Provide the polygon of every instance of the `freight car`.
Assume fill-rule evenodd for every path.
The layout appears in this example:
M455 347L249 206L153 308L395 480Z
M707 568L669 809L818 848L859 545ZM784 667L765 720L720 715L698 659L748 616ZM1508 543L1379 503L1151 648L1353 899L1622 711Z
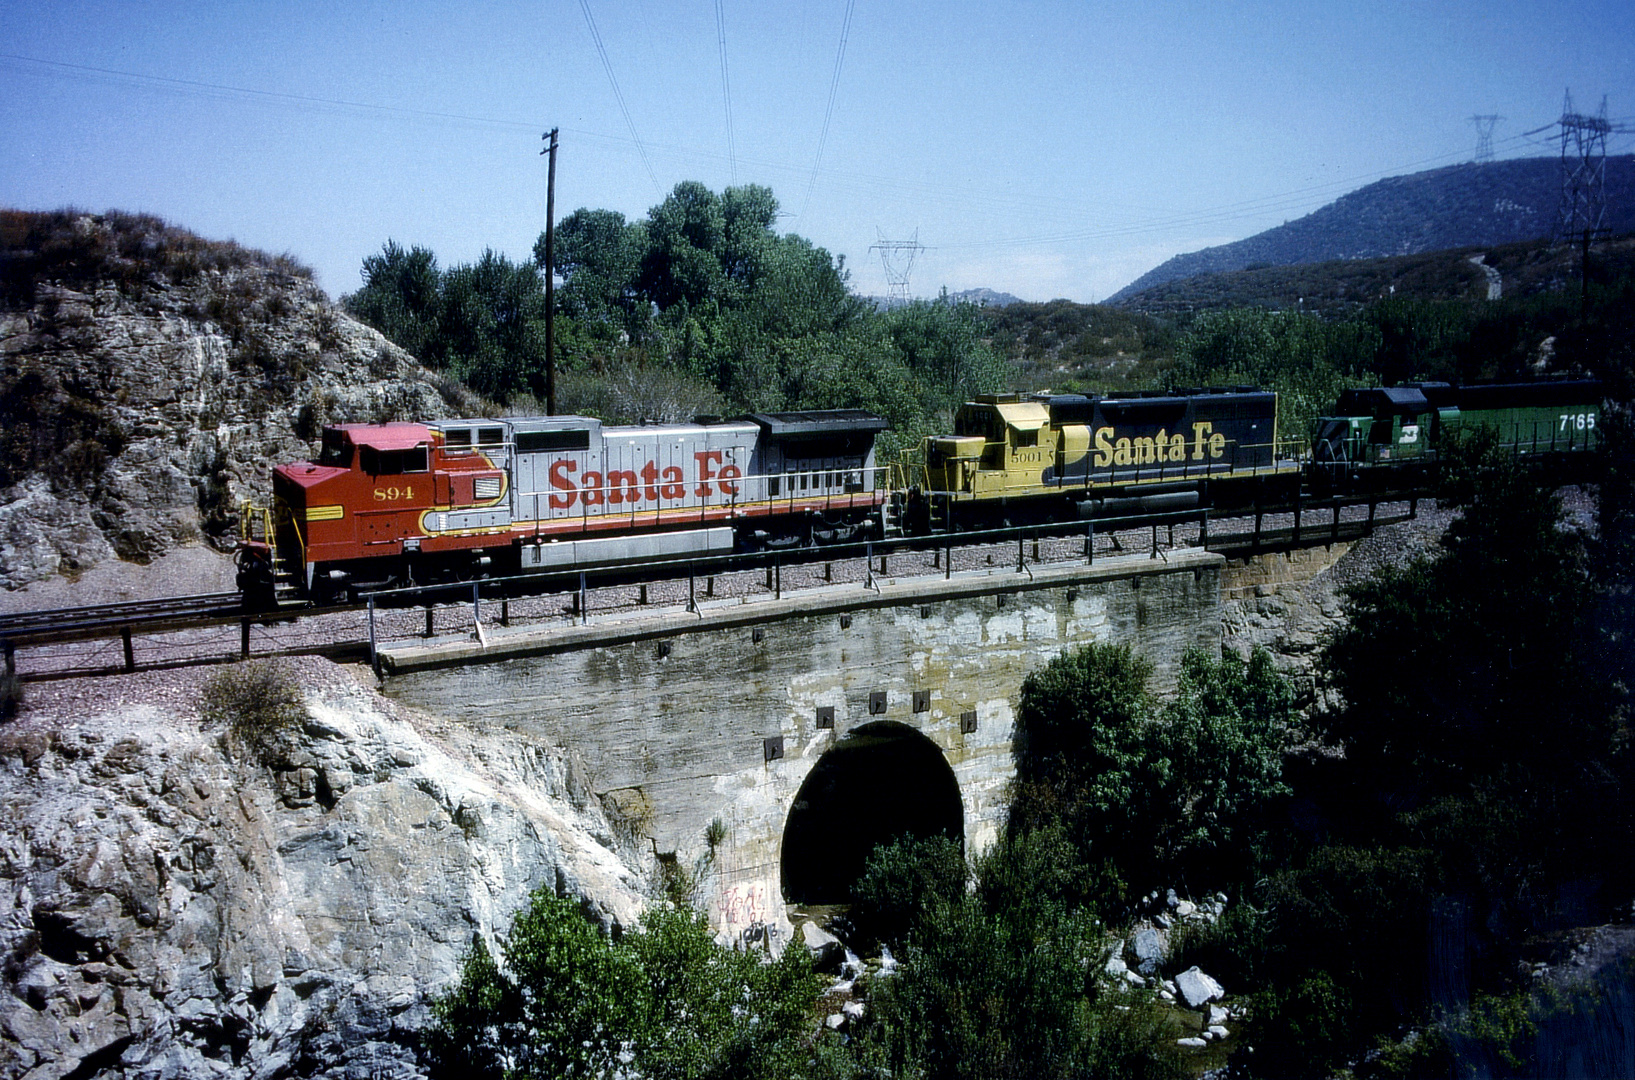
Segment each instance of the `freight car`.
M886 422L859 410L756 414L731 422L615 427L590 418L565 416L332 426L324 430L320 458L274 469L273 504L260 537L240 544L239 586L251 604L299 595L321 603L370 589L460 580L470 576L608 566L657 558L714 556L757 547L851 539L879 526L888 493L877 475L873 443Z

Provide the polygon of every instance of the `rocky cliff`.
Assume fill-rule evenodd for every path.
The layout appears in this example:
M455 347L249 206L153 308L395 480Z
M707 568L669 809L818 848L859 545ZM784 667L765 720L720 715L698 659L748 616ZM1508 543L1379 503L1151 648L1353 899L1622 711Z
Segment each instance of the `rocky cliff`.
M201 539L228 544L240 501L268 495L271 464L308 456L324 423L480 414L484 406L458 385L439 378L373 330L347 317L293 261L194 236L145 215L0 212L0 586L11 590L58 573L72 574L111 558L145 563L177 544Z
M291 670L304 689L307 717L273 758L249 753L222 728L201 718L198 702L209 675L199 671L152 673L96 682L33 685L23 715L0 732L0 945L0 1074L46 1080L67 1077L415 1076L416 1033L430 1020L429 1001L457 977L459 960L476 934L492 941L538 884L575 897L606 925L634 922L647 880L638 851L615 833L572 757L519 740L478 734L407 712L325 661L307 660Z

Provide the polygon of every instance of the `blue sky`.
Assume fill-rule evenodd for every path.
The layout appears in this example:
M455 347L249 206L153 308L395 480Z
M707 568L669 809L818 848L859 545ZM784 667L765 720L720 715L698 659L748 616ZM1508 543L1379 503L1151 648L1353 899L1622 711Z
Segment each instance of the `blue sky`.
M1029 299L1100 300L1171 255L1244 237L1302 215L1371 180L1470 159L1476 145L1472 114L1501 114L1493 139L1499 157L1557 154L1549 133L1519 137L1559 116L1567 87L1580 111L1594 111L1605 94L1614 121L1635 120L1635 4L1514 2L986 3L859 0L541 0L533 3L0 1L0 205L150 211L202 234L296 255L334 296L357 287L360 261L390 239L431 248L445 265L475 258L487 247L526 259L545 219L544 129L560 127L557 217L587 205L640 217L680 180L770 185L784 208L780 226L845 256L858 292L886 292L876 240L919 239L909 287L918 296L985 285ZM1635 151L1631 135L1616 135L1611 152Z

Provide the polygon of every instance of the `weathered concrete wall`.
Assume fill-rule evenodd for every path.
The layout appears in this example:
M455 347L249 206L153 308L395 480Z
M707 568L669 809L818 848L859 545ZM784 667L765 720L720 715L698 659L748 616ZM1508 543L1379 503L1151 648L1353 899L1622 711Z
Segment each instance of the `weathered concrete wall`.
M883 583L878 593L851 586L634 621L542 632L490 633L486 652L514 658L472 665L474 646L402 648L384 654L389 694L465 724L503 726L550 744L572 747L588 768L591 786L656 845L690 867L706 852L705 829L717 817L727 826L709 881L715 925L733 935L763 923L786 932L779 862L785 822L803 780L825 752L861 724L892 720L921 732L940 748L960 787L967 844L977 851L993 841L1003 823L1012 762L1013 711L1023 678L1066 647L1093 640L1127 641L1155 664L1160 689L1172 683L1178 659L1189 646L1219 649L1219 556L1182 551L1165 562L1132 556L1081 567L1035 569L1033 577L1006 572ZM818 727L818 710L833 708L833 729ZM766 740L780 738L782 756L768 761ZM870 713L871 694L884 692L885 711ZM962 731L961 713L976 712L976 730ZM915 692L927 695L916 712Z

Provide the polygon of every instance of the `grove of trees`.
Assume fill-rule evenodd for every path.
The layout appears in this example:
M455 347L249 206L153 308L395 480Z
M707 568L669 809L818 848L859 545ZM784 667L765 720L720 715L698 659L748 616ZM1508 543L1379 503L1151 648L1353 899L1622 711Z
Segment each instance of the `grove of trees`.
M775 232L778 204L770 189L751 184L714 193L698 182L683 182L638 222L609 210L579 209L560 222L555 240L559 278L555 330L564 410L592 412L609 421L688 419L694 413L730 410L865 408L889 419L898 445L912 445L970 395L1005 388L1007 367L984 337L980 315L970 306L921 302L883 313L849 291L845 263L800 236ZM517 264L490 250L475 263L441 269L432 251L389 243L363 262L364 287L344 299L347 308L428 364L445 371L502 406L536 407L544 366L543 237L532 264Z

